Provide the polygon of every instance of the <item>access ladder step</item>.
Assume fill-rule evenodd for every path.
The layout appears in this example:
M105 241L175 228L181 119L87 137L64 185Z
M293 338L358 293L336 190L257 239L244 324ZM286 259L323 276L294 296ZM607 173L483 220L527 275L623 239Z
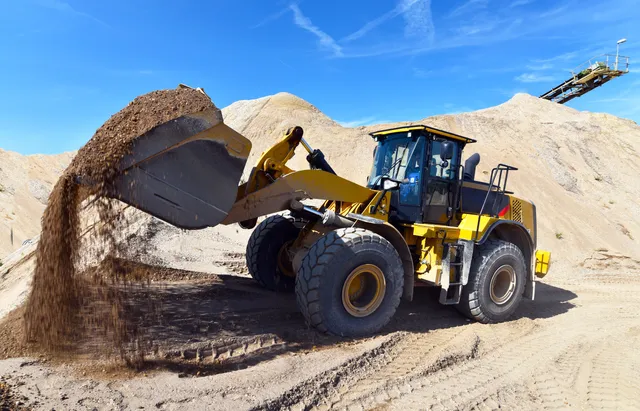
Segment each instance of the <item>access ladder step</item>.
M462 285L461 283L451 283L448 289L442 288L440 294L439 303L445 305L454 305L460 303L460 297L461 293Z

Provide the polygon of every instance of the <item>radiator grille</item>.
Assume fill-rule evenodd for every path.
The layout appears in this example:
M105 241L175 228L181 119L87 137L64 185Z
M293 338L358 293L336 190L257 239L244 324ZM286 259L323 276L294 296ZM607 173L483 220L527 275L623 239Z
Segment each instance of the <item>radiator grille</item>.
M521 201L514 199L512 201L512 220L522 223L522 206Z

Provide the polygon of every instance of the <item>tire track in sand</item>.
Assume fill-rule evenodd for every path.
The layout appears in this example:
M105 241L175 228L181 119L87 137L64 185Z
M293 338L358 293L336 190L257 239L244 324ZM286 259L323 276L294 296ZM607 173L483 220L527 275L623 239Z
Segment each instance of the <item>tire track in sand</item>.
M256 409L293 409L297 410L356 409L369 408L385 401L389 398L397 398L404 392L410 392L406 388L406 383L417 376L432 374L458 363L470 360L484 350L500 344L506 338L518 338L529 334L536 327L530 320L524 320L519 327L509 328L470 324L424 333L398 333L383 347L376 353L364 353L363 358L368 357L367 361L352 361L291 389L286 393Z
M404 386L404 395L396 397L389 395L393 388L389 386L385 387L385 393L379 397L385 400L367 404L366 408L381 407L391 409L459 409L472 408L498 395L516 398L520 396L509 395L513 389L552 362L561 357L575 342L587 337L584 333L585 324L580 324L573 322L564 327L562 338L558 338L557 330L545 328L533 334L528 333L521 337L505 341L502 346L490 351L484 356L443 369L433 374L415 377ZM511 405L520 409L520 402ZM501 402L501 406L509 405Z
M340 387L337 393L311 406L311 410L345 409L365 407L372 394L380 391L391 381L400 381L408 377L446 367L453 363L466 360L476 355L479 342L479 338L471 328L456 327L435 333L413 333L404 338L395 357L382 368L375 370L371 370L362 378L357 380L352 384L346 384Z
M465 336L469 337L473 332L460 332L460 326L432 333L418 333L398 332L391 334L387 340L377 348L362 355L297 386L265 404L254 409L258 410L293 409L329 409L355 402L359 398L368 394L384 384L390 379L395 379L410 375L418 368L429 365L429 358L433 358L449 344L454 344Z
M639 373L640 362L635 359L633 353L639 347L631 348L625 338L620 338L603 346L590 365L588 377L583 380L582 390L586 392L586 402L589 409L640 410L640 386Z

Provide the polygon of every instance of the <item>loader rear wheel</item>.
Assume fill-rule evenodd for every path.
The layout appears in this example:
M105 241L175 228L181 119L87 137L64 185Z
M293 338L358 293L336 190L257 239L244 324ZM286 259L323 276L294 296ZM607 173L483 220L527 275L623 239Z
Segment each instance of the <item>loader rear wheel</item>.
M399 304L404 282L402 263L396 249L384 238L367 230L356 228L347 228L333 231L321 238L313 244L304 258L296 277L296 291L297 303L308 324L323 332L346 337L356 337L374 334L387 324L395 312Z
M298 236L300 229L295 223L293 218L280 215L274 215L261 222L253 232L249 240L246 251L247 267L252 277L265 288L275 291L293 291L295 286L295 273L293 269L288 249Z
M521 250L512 243L500 240L489 240L476 249L472 262L468 283L462 288L460 302L456 307L460 312L469 318L484 323L494 323L504 321L511 317L518 307L522 299L526 281L526 266L524 257Z

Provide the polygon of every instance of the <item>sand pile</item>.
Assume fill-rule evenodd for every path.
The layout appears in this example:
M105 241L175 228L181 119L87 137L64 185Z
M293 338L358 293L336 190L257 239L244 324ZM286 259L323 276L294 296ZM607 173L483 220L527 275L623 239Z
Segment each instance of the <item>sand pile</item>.
M24 317L27 340L50 352L68 351L76 347L89 334L107 336L114 342L117 350L123 355L133 338L122 314L124 308L121 289L132 281L140 280L140 276L127 271L116 259L123 244L117 242L117 232L125 223L117 201L108 199L106 195L118 171L118 163L129 151L133 140L160 124L183 115L217 109L205 94L192 89L178 89L153 92L139 97L108 120L79 152L53 189L42 219L42 234L37 250L37 258L31 293L26 304ZM80 208L81 198L75 176L80 176L96 183L89 191L98 213L99 223L90 234L93 242L108 250L110 257L102 261L97 269L80 272L78 262L81 253Z
M554 262L571 266L582 262L598 249L603 248L636 258L640 257L640 178L640 127L632 121L606 114L583 112L526 94L518 94L508 101L498 106L467 113L433 116L419 120L352 128L342 127L304 100L287 93L280 93L273 96L247 101L238 101L223 109L225 123L252 140L253 148L246 168L253 166L260 153L279 139L288 126L299 125L304 128L305 138L313 148L320 148L337 174L362 185L370 171L374 142L367 133L387 128L412 124L424 124L477 139L477 143L465 147L464 160L476 151L482 156L475 178L488 182L491 169L499 163L507 163L520 169L509 175L509 189L524 198L534 201L538 208L539 248L552 251ZM308 168L304 150L300 149L288 165L294 169Z
M48 197L53 187L62 173L69 165L75 153L66 153L55 155L23 155L13 152L5 151L0 148L0 258L4 263L9 255L21 247L22 243L37 236L40 231L40 221L47 202Z

